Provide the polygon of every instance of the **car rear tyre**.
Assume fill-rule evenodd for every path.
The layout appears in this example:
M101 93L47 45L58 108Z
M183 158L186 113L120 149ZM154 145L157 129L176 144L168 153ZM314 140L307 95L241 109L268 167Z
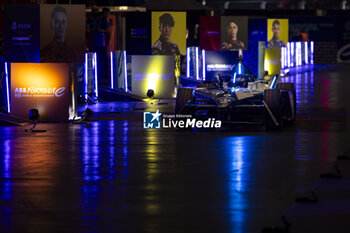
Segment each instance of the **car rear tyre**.
M266 128L269 129L275 129L282 128L282 123L283 125L281 110L282 110L281 101L281 94L279 89L268 89L264 91L264 101L267 106L267 119Z
M284 90L292 93L293 95L293 107L292 105L293 110L293 114L292 119L288 122L290 123L294 123L296 118L296 92L294 83L278 83L277 85L277 89L282 90Z

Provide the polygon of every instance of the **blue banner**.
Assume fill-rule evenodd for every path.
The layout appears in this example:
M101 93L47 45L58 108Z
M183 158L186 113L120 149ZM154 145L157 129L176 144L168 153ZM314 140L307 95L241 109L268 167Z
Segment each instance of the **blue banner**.
M38 63L40 59L40 5L31 5L6 5L4 12L5 12L4 19L4 47L5 61L10 62L31 62Z
M233 75L233 69L238 60L239 52L237 51L206 51L206 80L214 80L215 76L219 74L224 74Z
M243 52L243 54L244 62L248 69L257 77L258 75L258 54L259 56L258 49L259 49L258 42L260 41L264 41L266 45L267 43L267 30L266 32L267 24L267 20L265 19L249 19L248 24L248 40L249 38L248 46L248 50Z
M142 13L138 12L136 13L127 13L126 22L126 46L127 54L134 55L151 55L151 19L149 13Z

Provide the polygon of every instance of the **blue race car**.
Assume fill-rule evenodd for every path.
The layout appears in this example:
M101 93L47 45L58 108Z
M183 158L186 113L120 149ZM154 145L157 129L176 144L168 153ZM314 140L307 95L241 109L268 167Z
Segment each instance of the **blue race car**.
M296 95L295 88L293 83L279 83L279 76L277 75L267 79L259 80L246 68L241 58L235 66L241 66L240 70L244 70L245 72L236 72L232 75L219 75L212 81L205 81L198 84L196 88L179 88L177 94L175 112L177 114L189 114L198 119L204 119L213 118L221 120L228 123L261 123L265 124L267 128L280 128L284 125L289 125L295 122L296 114Z

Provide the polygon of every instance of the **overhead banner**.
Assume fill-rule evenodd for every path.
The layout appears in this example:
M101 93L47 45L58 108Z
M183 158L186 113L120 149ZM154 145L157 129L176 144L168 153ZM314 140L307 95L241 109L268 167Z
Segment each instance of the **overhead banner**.
M289 40L289 26L288 19L268 19L267 28L267 41L268 39L267 47L270 48L277 48L286 47L287 43Z
M11 63L11 114L23 118L28 119L28 114L30 109L39 109L40 121L49 122L60 122L67 121L69 117L69 64L47 63Z
M126 48L127 54L136 55L151 55L151 47L149 46L151 43L151 17L149 13L131 12L126 14Z
M60 5L44 4L40 6L40 62L60 62L64 63L79 62L84 62L85 36L85 5Z
M40 57L39 51L40 45L40 10L39 5L5 5L4 16L4 60L7 62L40 62Z
M148 90L154 90L154 98L174 98L175 78L175 56L159 56L151 55L153 56L141 55L133 55L132 58L132 93L142 97L147 97Z
M200 49L203 49L209 51L219 51L221 50L221 46L220 27L221 27L220 22L220 16L201 16L200 19Z
M221 19L221 50L225 51L246 50L247 50L248 46L248 17L240 16L222 16Z
M186 55L186 12L152 12L152 55Z

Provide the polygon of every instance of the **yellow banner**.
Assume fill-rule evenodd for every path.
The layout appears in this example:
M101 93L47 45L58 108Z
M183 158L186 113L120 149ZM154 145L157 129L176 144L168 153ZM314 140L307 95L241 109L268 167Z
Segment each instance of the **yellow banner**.
M289 40L289 24L288 19L268 19L267 28L268 35L267 41L268 39L268 48L275 48L286 47L287 43Z
M265 71L269 71L268 72L269 75L273 75L280 74L281 70L281 48L266 48L265 51Z
M152 55L186 55L186 12L152 12Z

